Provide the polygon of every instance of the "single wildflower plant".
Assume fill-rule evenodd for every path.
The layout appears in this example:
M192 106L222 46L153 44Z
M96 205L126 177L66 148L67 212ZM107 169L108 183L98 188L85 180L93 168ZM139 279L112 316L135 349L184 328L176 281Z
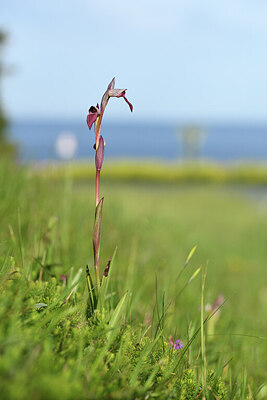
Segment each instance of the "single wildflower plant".
M126 89L115 89L115 78L113 78L102 97L100 105L97 102L96 106L91 106L88 111L87 120L86 119L89 130L94 126L95 136L95 146L94 144L95 153L96 180L95 187L95 219L93 233L94 266L96 277L96 287L93 295L98 295L101 285L99 267L100 239L102 220L103 198L100 199L100 174L104 158L104 152L105 142L101 134L101 125L104 112L110 98L115 97L124 99L133 112L133 107L126 97ZM90 288L92 286L91 281L88 280ZM87 279L89 275L87 271Z

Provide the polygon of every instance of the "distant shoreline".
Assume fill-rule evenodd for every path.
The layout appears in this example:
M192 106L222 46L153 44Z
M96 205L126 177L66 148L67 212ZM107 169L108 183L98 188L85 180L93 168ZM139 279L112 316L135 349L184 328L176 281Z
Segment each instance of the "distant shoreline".
M209 124L191 124L147 123L105 122L103 126L102 133L107 143L105 154L106 158L126 158L156 159L168 161L180 161L185 158L189 158L215 160L221 162L232 162L236 160L250 162L267 161L267 124ZM88 129L84 121L79 122L63 120L59 121L18 121L11 124L11 140L17 142L20 149L20 159L24 161L34 161L59 160L54 147L58 136L63 133L72 133L77 138L77 150L75 159L80 160L93 156L94 135Z

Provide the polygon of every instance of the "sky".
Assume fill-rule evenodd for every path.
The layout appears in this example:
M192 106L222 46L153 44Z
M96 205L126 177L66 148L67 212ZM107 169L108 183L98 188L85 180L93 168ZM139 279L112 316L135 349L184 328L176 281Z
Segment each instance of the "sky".
M4 54L5 63L11 71L2 81L2 96L5 108L10 118L83 118L89 107L99 102L110 80L116 76L116 88L127 88L127 96L134 106L134 113L129 115L126 103L121 99L112 99L106 111L106 118L133 121L147 120L154 121L267 121L267 0L164 0L103 0L99 1L83 0L1 0L0 11L0 28L9 32L9 39Z

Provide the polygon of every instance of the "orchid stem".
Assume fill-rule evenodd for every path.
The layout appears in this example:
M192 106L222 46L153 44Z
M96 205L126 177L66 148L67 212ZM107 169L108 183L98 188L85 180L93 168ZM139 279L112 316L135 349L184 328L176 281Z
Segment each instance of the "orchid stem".
M100 171L98 170L96 170L96 191L95 195L96 199L96 208L99 202L99 194L100 178Z
M97 295L99 294L101 282L100 283L99 264L100 244L100 240L102 217L103 198L99 201L100 181L100 173L103 163L105 142L103 138L100 134L101 130L101 125L103 114L108 102L111 97L123 97L129 106L131 111L133 111L133 106L127 99L125 95L126 89L114 89L115 85L115 77L109 84L102 98L100 108L99 104L90 107L87 116L87 124L90 131L94 124L95 136L95 143L94 148L96 152L95 157L96 174L95 191L95 218L93 234L94 265L96 277Z
M97 255L94 261L94 264L96 276L96 281L97 293L99 293L100 287L100 282L99 265L99 249L98 247L97 254Z
M100 243L97 243L94 255L94 265L96 277L96 282L97 292L99 292L100 288L100 283L99 264L99 255L100 251L99 246L100 248ZM95 193L96 207L98 206L99 202L99 196L100 178L100 171L98 170L96 170L96 189Z

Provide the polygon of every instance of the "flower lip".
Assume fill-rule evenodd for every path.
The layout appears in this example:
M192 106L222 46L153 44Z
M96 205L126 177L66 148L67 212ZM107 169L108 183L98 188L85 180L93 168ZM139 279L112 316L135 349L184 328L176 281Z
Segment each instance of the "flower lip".
M126 97L126 90L128 89L110 89L108 92L108 96L111 97L116 97L118 98L123 97L127 104L128 104L132 113L133 110L133 106L128 100Z
M127 89L115 89L115 79L114 77L108 86L107 89L104 94L101 101L101 112L103 115L106 106L108 102L110 97L116 97L118 98L123 97L127 104L128 104L132 113L133 109L133 106L128 100L125 95Z
M99 114L99 106L97 103L97 106L91 106L89 109L89 114L87 116L87 122L89 129L90 130L92 126L95 122Z
M125 94L125 90L124 93L122 96L128 105L129 105L131 112L133 112L133 106L126 97Z
M89 113L97 113L98 112L97 107L93 106L92 105L89 109Z

